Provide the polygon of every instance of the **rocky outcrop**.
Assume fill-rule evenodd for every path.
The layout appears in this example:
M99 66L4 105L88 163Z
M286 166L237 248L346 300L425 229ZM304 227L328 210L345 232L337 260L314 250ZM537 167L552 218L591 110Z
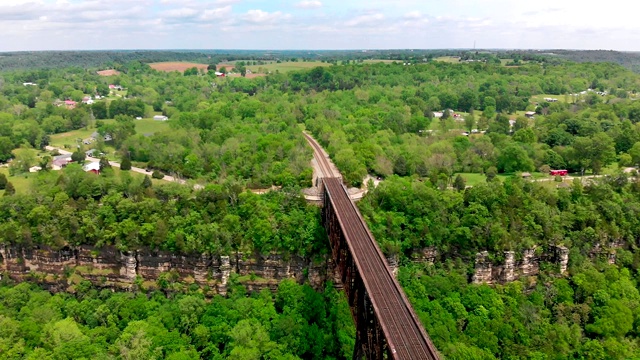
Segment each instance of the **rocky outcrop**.
M411 254L411 259L413 262L424 263L431 263L431 264L435 263L438 258L439 254L437 248L433 247L425 247L427 248L415 249Z
M492 270L493 270L493 265L489 259L489 255L487 251L476 254L475 263L475 270L472 278L472 282L477 284L480 283L493 283L494 281Z
M490 284L497 283L507 283L521 278L538 275L540 267L540 262L548 258L543 255L537 256L535 247L534 249L525 250L521 255L521 259L516 259L517 253L513 251L504 251L504 262L501 264L494 264L490 259L487 251L476 254L474 272L472 278L472 282L477 284L484 283Z
M387 255L386 258L388 266L391 272L396 279L398 274L399 268L399 262L397 253L392 255Z
M89 246L69 247L57 250L46 247L0 247L0 271L17 281L28 280L35 280L52 289L73 291L74 286L85 280L89 281L97 286L122 290L128 290L138 286L146 288L157 288L168 282L179 282L187 284L194 284L207 289L209 294L226 294L233 273L238 274L238 280L250 290L258 291L265 288L275 289L282 279L293 279L300 283L309 282L314 288L321 288L327 278L334 278L333 274L334 270L325 259L313 262L309 259L295 256L287 257L278 254L260 255L238 254L234 256L214 256L207 254L175 254L146 250L122 252L113 247L94 248Z
M557 246L555 247L556 253L556 260L559 264L560 274L564 275L567 271L569 259L569 249L563 246Z
M549 262L557 265L557 271L559 275L566 275L569 261L569 249L564 246L558 245L549 247L547 252L541 252L539 248L528 249L519 254L512 251L508 251L504 252L504 263L500 264L493 263L489 258L489 253L485 251L476 254L475 260L474 273L472 277L472 282L477 284L482 283L492 284L493 283L504 283L527 277L539 275L541 262ZM616 260L616 251L625 245L620 242L611 242L604 245L598 244L587 254L591 257L605 257L610 264L614 264ZM516 260L517 255L521 255L521 260Z

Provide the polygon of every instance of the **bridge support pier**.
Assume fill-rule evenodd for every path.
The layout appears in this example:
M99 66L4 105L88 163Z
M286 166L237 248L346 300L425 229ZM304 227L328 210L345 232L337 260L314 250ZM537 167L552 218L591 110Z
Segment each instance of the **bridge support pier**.
M353 358L354 360L369 359L374 360L391 359L385 337L365 288L363 280L359 273L336 214L327 195L323 198L322 221L328 235L334 261L339 273L349 304L356 328L356 341Z

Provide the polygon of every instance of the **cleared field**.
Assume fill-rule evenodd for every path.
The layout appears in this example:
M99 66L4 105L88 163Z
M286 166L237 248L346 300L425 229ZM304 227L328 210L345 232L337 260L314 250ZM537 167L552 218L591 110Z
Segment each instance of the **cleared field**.
M111 69L107 70L97 71L97 74L101 76L110 76L119 75L120 73L119 71Z
M540 95L535 95L531 97L530 102L533 103L537 103L541 104L545 102L544 98L550 98L557 99L558 102L562 102L566 103L568 102L572 102L574 97L570 95L566 94L561 95L545 94L538 94Z
M443 57L438 57L433 59L436 61L438 61L452 63L460 63L460 59L459 57L445 56Z
M247 69L251 70L254 73L265 73L278 71L281 72L285 72L297 70L303 70L312 68L320 66L331 66L331 64L317 61L318 62L280 62L282 63L273 62L263 65L255 65L247 66Z
M379 59L371 59L367 60L363 60L363 63L369 63L367 64L376 63L385 63L390 64L395 62L399 63L403 62L401 60L397 60Z
M59 148L68 148L77 145L79 139L85 139L90 137L96 130L94 127L89 129L82 129L56 134L50 136L50 145ZM151 118L146 118L134 121L135 124L136 134L152 134L169 129L169 123L166 121L156 121ZM106 120L100 120L105 123L114 122L113 118Z
M50 145L56 147L63 148L67 145L72 147L77 144L77 139L85 139L91 136L92 133L96 131L95 129L80 129L73 131L51 135L50 138Z
M4 173L8 180L8 181L12 183L15 189L17 194L25 194L29 193L33 183L33 181L36 175L35 173L27 173L14 176L9 176L9 168L5 167L0 168L0 173ZM4 190L1 190L3 196L4 194Z
M466 182L466 186L474 186L486 182L486 177L484 174L474 173L460 173L460 174ZM531 173L533 180L551 178L546 174L536 172ZM496 177L501 181L505 181L508 177L514 176L514 174L498 174ZM458 175L455 173L454 178Z
M169 129L169 121L158 121L148 118L139 120L135 120L135 128L137 134L151 134Z
M206 71L209 65L204 64L185 62L160 62L158 63L150 63L149 66L155 70L168 72L175 71L183 72L188 69L194 67L199 68L197 69Z

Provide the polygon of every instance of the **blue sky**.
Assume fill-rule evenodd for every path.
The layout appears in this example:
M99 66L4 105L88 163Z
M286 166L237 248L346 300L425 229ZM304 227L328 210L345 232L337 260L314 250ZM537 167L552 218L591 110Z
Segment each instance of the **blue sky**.
M149 49L345 49L472 48L475 40L477 48L500 48L547 49L551 48L627 50L640 52L640 23L634 18L640 6L628 0L609 0L596 6L582 0L538 0L531 2L495 0L287 0L0 0L0 51L36 50Z

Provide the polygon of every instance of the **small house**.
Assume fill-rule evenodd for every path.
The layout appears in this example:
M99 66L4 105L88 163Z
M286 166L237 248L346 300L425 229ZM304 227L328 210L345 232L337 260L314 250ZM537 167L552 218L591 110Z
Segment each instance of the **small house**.
M523 172L521 175L521 176L523 179L527 179L531 178L532 175L528 172Z
M74 109L76 107L77 103L75 101L71 100L65 100L64 103L68 110L69 109Z
M60 156L55 156L52 162L52 170L60 170L66 166L68 165L68 163L72 162L71 157L71 155L58 155Z
M33 166L29 168L29 172L33 173L41 171L43 169L39 166Z
M153 120L160 121L167 121L169 118L167 116L159 115L155 115L153 118Z
M533 119L536 113L533 111L527 111L529 112L525 112L525 116L528 118Z
M100 166L99 162L89 162L83 166L83 170L86 172L91 172L96 174L100 174Z

